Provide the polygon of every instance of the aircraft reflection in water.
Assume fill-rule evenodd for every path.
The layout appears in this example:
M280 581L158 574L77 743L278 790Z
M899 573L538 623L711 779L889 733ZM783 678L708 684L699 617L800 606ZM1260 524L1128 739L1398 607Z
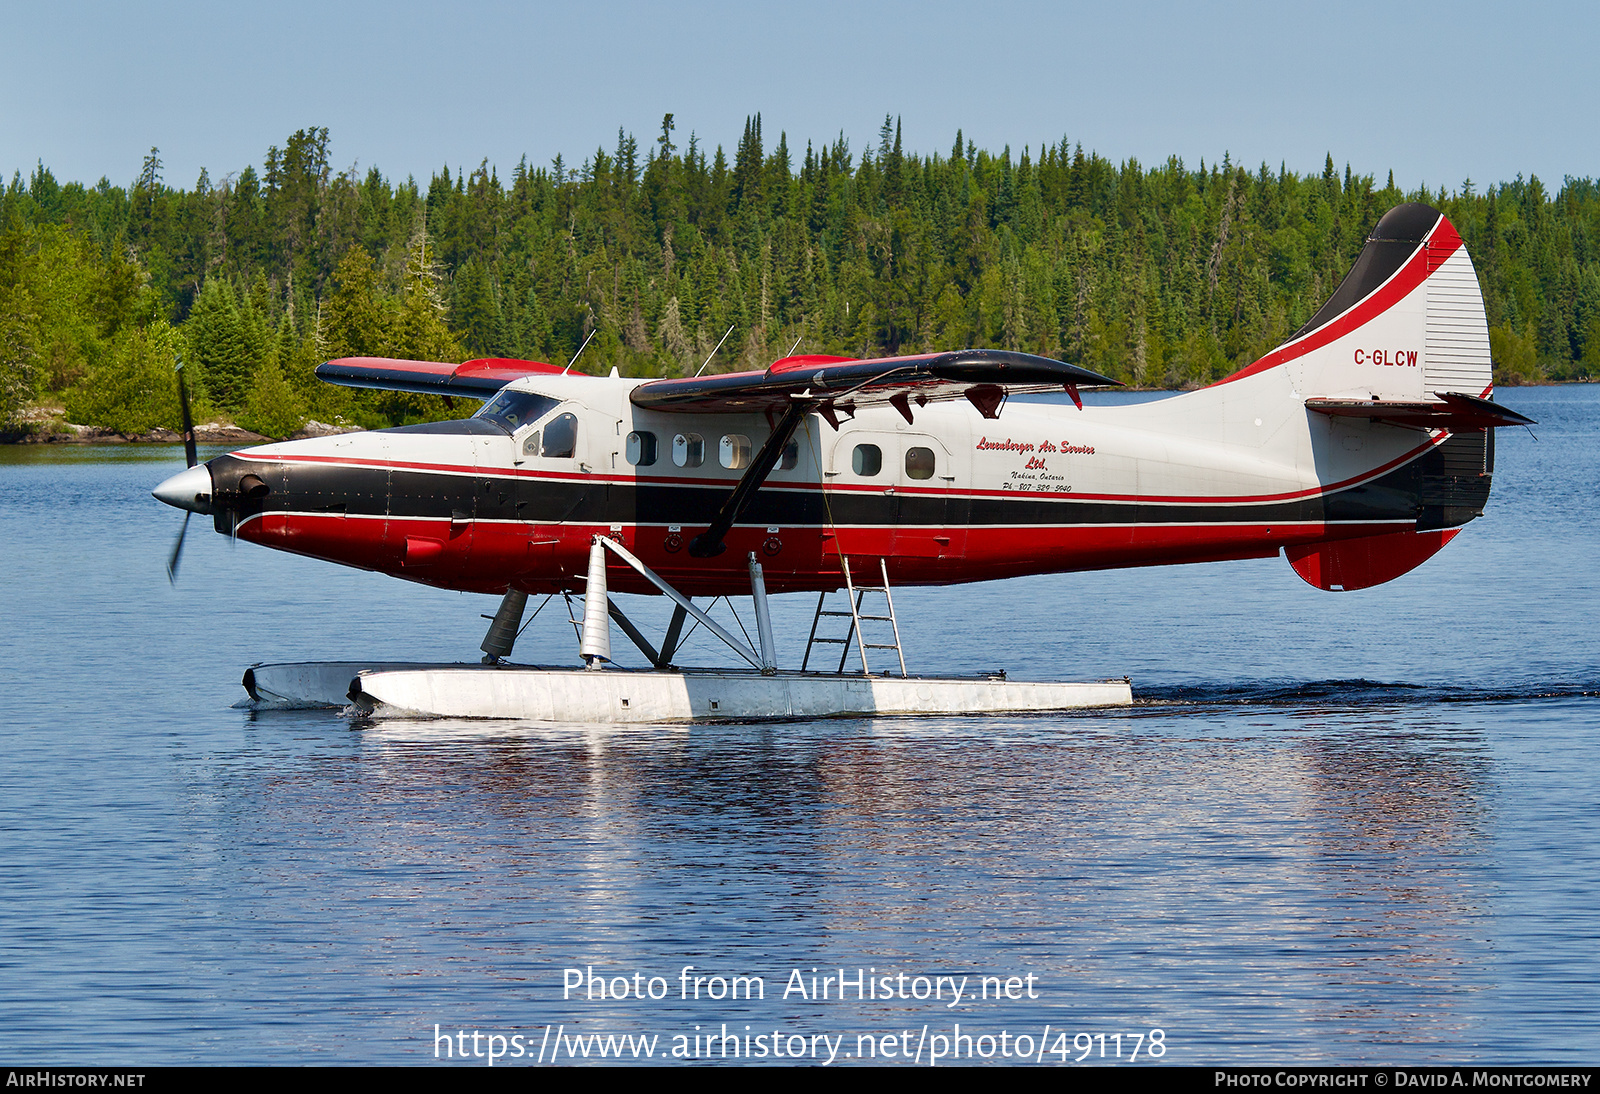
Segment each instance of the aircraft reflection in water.
M1478 990L1453 981L1482 960L1481 887L1471 864L1483 848L1490 771L1478 757L1437 747L1461 728L1437 725L1437 707L1379 713L1355 695L1339 706L1307 710L1286 702L1247 704L1249 730L1232 702L1213 736L1195 733L1205 705L1120 723L1117 748L1106 748L1101 722L1004 722L1003 737L924 731L914 722L882 722L768 738L718 726L681 730L484 730L482 723L388 722L365 739L355 768L341 767L338 793L358 817L462 807L491 818L527 918L636 926L655 920L664 888L677 898L729 875L805 933L842 932L870 952L872 938L937 937L952 923L983 923L986 932L1032 938L1055 982L1096 979L1091 953L1143 952L1207 999L1205 1006L1284 1008L1283 997L1256 1001L1263 975L1306 1012L1372 1029L1451 1029L1471 1013ZM480 829L463 830L455 851L386 824L371 851L375 862L429 861L442 855L472 859ZM315 764L278 786L284 797L261 812L297 826L333 788ZM1233 971L1252 989L1231 1001L1217 975L1191 977L1189 968L1225 969L1270 952L1272 973ZM710 930L725 905L689 899ZM1421 1017L1409 985L1429 997Z

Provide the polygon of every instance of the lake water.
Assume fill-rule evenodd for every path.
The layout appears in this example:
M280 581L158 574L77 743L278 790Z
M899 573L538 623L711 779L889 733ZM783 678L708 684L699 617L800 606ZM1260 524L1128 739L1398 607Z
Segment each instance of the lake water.
M472 1065L605 1050L605 1036L638 1035L661 1058L856 1060L976 1058L1107 1061L1160 1047L1162 1063L1593 1063L1596 1048L1600 854L1600 593L1600 387L1503 390L1500 400L1541 424L1502 432L1488 514L1417 572L1367 592L1328 595L1302 584L1282 559L1030 579L896 594L913 672L1008 668L1014 678L1133 677L1135 708L1065 717L840 720L785 724L610 729L437 722L356 723L333 713L252 713L232 708L246 664L323 658L474 659L492 602L230 543L197 519L175 589L162 568L182 518L147 492L183 462L174 448L0 450L0 882L0 1056L18 1064L423 1063L464 1048ZM573 663L576 647L557 600L525 634L516 658ZM814 596L776 599L786 665L797 664ZM623 598L660 633L660 605Z

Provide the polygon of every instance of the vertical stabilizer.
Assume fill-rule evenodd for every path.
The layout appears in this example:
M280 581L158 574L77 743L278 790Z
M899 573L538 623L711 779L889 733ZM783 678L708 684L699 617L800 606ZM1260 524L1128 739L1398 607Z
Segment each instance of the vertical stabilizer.
M1458 232L1437 210L1418 202L1394 207L1379 220L1352 269L1329 300L1289 340L1252 365L1223 381L1229 383L1279 366L1286 369L1293 389L1306 398L1413 403L1436 401L1444 391L1479 397L1492 391L1492 371L1484 306L1474 268Z

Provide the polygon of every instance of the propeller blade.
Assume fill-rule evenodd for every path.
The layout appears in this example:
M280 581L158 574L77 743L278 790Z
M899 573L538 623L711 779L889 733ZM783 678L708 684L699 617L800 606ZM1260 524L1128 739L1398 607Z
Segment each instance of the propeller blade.
M192 467L200 461L200 456L195 449L195 423L194 414L189 408L189 384L184 383L184 357L178 356L178 408L184 418L184 462ZM178 585L178 564L184 556L184 538L189 532L189 518L194 516L194 509L184 513L184 526L178 529L178 542L173 543L173 554L166 562L166 581ZM172 502L162 496L162 501Z
M167 571L170 583L175 585L176 575L181 557L188 525L192 513L186 513L183 524L180 530L180 534L176 541L167 565Z
M186 461L188 467L194 467L197 463L197 451L191 410L187 387L183 374L183 362L179 356L176 368L177 373Z

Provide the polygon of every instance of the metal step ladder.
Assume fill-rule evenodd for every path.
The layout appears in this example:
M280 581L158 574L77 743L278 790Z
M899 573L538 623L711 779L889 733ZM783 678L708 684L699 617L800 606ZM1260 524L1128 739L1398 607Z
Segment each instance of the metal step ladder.
M842 647L837 672L843 674L852 641L860 654L863 674L872 675L867 650L894 650L898 658L901 677L908 676L887 574L886 561L880 558L881 586L857 585L853 578L848 560L840 557L845 580L846 610L827 609L828 591L820 594L801 671L806 671L815 646L821 644L838 644ZM851 620L844 638L819 636L818 631L824 617ZM888 623L893 636L893 642L868 642L864 633L863 623ZM864 610L868 593L883 594L886 614L867 614Z

